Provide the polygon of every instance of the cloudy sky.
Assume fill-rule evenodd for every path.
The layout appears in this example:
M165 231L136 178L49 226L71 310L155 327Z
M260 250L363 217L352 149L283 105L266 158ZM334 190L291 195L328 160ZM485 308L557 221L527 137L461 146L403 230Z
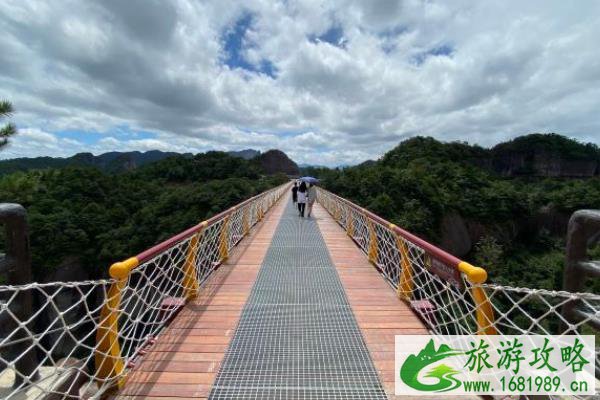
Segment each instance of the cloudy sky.
M0 97L12 101L17 111L12 118L21 131L9 148L0 152L0 158L47 155L66 157L81 151L142 150L156 149L198 153L209 149L280 148L298 162L334 165L360 162L380 155L405 138L419 134L446 140L462 140L487 145L528 132L559 132L583 141L600 142L600 1L481 1L385 0L353 1L285 0L281 1L115 0L1 0L0 5Z

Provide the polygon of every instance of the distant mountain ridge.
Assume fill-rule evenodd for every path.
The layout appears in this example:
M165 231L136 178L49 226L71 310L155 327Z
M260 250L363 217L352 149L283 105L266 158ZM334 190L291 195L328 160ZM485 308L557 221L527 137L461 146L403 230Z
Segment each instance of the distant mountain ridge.
M589 143L585 144L561 135L552 133L546 134L535 133L518 137L498 144L489 149L463 142L441 142L429 137L417 136L404 141L387 153L382 159L383 163L396 162L406 162L422 156L449 157L457 161L463 161L508 177L524 176L543 177L565 177L580 178L600 176L600 150L597 145ZM145 152L109 152L95 156L91 153L79 153L71 157L63 158L43 157L0 160L0 176L15 172L36 169L61 168L68 166L92 166L108 172L123 172L174 156L193 157L192 153L181 153L153 150ZM268 173L283 172L289 175L299 175L301 169L305 174L322 166L303 164L298 165L284 153L278 150L270 150L264 153L254 149L224 152L231 156L249 160L256 159ZM377 161L367 160L357 166L371 166Z
M245 150L235 151L228 151L227 154L228 154L235 157L239 157L248 160L252 159L260 155L261 153L260 151L252 149L243 149Z
M124 152L114 151L101 154L96 156L91 153L87 152L78 153L70 157L63 158L57 157L49 157L17 158L4 160L0 160L0 176L20 171L24 171L36 169L60 168L70 166L92 166L108 172L121 172L131 170L153 162L176 156L193 157L192 153L165 152L158 150L152 150L144 152L136 151ZM232 156L249 160L261 155L260 151L252 149L246 149L238 151L228 151L226 153Z
M36 169L60 168L70 166L92 166L108 172L120 172L134 169L146 164L158 161L170 157L177 156L192 157L191 153L184 154L172 152L165 152L157 150L142 152L138 151L124 152L110 152L101 154L96 156L91 153L78 153L71 157L63 158L44 157L26 158L19 158L4 160L0 161L0 175L4 175L19 171L24 171Z

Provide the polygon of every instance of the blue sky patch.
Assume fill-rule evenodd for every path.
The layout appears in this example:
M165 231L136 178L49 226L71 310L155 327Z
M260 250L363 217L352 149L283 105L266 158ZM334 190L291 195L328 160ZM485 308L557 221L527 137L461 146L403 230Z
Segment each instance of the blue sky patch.
M402 25L398 25L392 28L384 30L378 33L378 35L383 41L381 47L384 52L388 54L395 50L396 46L395 39L403 34L408 31L408 28Z
M417 65L421 65L428 58L434 56L445 56L450 57L454 53L454 49L451 45L445 44L440 46L435 47L425 52L419 53L412 57L412 61Z
M104 132L92 131L70 130L65 130L53 132L54 135L59 138L75 140L86 145L93 145L97 143L102 139L111 136L123 141L132 140L151 139L156 138L156 134L148 131L138 130L133 130L124 125L119 125Z
M232 69L240 68L252 72L263 73L274 78L277 70L270 60L262 60L259 65L253 65L246 60L243 53L245 44L244 40L247 30L251 27L254 16L250 13L246 13L235 22L232 28L227 30L222 36L223 48L225 55L224 64L228 66Z
M104 136L97 132L84 132L76 130L64 130L62 131L53 132L55 136L61 139L68 139L75 140L79 142L87 145L91 145L96 143L100 139Z
M327 31L320 35L310 35L309 40L314 43L321 42L326 42L336 47L345 48L344 33L343 28L338 25L332 25Z
M269 134L276 135L282 138L293 138L311 131L315 131L315 128L311 127L305 127L301 129L295 130L283 130L261 129L252 129L240 127L237 127L240 131L248 133Z
M397 37L408 31L408 27L401 25L397 25L392 28L383 30L384 31L379 32L378 36L388 39L396 38Z

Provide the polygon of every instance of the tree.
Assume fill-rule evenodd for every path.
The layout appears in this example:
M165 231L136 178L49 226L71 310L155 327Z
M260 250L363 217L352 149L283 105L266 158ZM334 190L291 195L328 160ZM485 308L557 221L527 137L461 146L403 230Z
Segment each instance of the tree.
M16 126L11 123L7 123L4 127L0 128L0 149L1 149L8 144L8 138L16 133ZM4 117L8 117L13 113L13 109L12 105L9 101L3 100L0 103L0 119Z
M476 245L475 252L475 259L477 264L485 268L489 268L491 270L497 270L501 263L503 252L502 246L498 242L494 236L483 236Z

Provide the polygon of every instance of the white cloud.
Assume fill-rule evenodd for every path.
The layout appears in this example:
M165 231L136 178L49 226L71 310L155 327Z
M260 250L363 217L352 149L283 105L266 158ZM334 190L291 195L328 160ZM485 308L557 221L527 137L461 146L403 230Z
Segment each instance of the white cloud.
M12 138L7 147L0 152L1 158L32 157L45 156L50 155L60 157L70 156L79 151L83 148L83 143L70 139L60 139L55 135L37 128L19 129L19 134Z
M36 128L29 128L20 130L19 135L19 139L30 140L34 142L40 142L45 143L51 145L58 143L58 139L53 135L49 133Z
M76 152L128 149L145 150L204 151L210 149L281 148L300 162L324 164L353 163L376 157L410 135L423 134L447 140L466 140L486 145L532 131L556 131L583 140L598 140L600 125L596 110L600 97L600 55L595 44L600 36L600 3L588 0L573 4L559 1L497 2L394 0L359 1L339 0L216 2L142 0L90 2L64 0L48 5L44 0L6 0L0 3L0 55L0 98L9 98L18 110L12 121L25 128L1 157L20 155L70 155ZM267 60L274 67L275 76L222 65L228 57L224 39L243 15L252 15L239 55L257 69ZM61 130L112 132L92 145L53 135ZM155 139L128 138L113 132L121 126L155 133ZM343 46L322 37L334 26L342 31Z

